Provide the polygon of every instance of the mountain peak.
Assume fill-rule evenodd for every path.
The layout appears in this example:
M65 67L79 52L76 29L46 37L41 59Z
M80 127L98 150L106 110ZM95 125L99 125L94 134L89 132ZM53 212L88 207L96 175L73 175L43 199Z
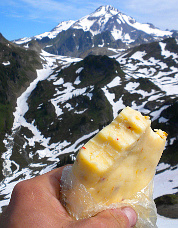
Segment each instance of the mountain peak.
M98 8L92 13L80 19L74 23L71 27L75 29L82 29L85 31L89 31L93 34L91 35L96 35L106 30L108 30L106 25L109 21L110 24L112 20L114 16L115 17L119 14L121 14L121 12L117 9L113 7L110 5L104 5L106 6L101 6Z
M96 13L100 12L104 14L109 13L114 15L118 13L120 13L120 11L112 6L110 5L102 5L104 6L100 6L100 7L96 9L94 13Z

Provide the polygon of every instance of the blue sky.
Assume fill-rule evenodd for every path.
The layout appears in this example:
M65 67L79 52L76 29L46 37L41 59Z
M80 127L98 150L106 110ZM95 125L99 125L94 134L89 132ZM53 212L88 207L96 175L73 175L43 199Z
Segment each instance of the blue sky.
M178 4L177 0L108 0L63 0L0 0L0 31L6 39L11 40L20 38L25 37L29 37L43 33L51 30L59 23L63 21L72 20L77 20L95 11L99 6L104 5L111 5L119 10L124 13L134 18L139 22L144 23L148 22L153 24L157 27L163 30L167 29L171 30L174 29L178 30Z

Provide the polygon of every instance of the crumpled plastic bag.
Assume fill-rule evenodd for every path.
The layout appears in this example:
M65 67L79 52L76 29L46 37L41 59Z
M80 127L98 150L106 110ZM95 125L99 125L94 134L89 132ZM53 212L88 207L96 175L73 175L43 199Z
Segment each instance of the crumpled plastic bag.
M120 202L114 204L106 205L102 203L96 203L89 192L86 189L84 185L79 182L72 172L72 166L66 166L63 171L61 179L61 201L64 206L70 215L77 220L80 219L88 218L95 215L100 212L106 209L117 208L130 205L136 211L138 218L137 225L134 227L139 228L156 228L157 213L156 206L153 199L153 180L143 189L133 196L132 200L124 200Z

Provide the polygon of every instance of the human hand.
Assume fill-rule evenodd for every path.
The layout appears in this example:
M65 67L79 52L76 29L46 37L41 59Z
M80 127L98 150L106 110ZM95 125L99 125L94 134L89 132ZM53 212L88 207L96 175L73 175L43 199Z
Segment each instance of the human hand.
M128 207L117 209L109 209L99 213L95 216L90 218L77 221L70 217L66 210L62 205L59 200L60 194L60 181L62 173L63 167L50 171L50 172L34 178L20 182L16 185L12 193L11 199L9 204L7 208L0 218L0 228L63 228L69 228L67 227L76 228L86 228L90 227L95 228L104 228L109 227L116 228L128 228L133 227L136 223L137 217L135 212L132 208Z

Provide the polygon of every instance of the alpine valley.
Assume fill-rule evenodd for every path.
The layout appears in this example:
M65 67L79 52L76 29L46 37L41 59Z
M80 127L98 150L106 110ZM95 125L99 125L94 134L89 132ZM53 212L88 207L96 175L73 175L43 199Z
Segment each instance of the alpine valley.
M23 38L9 42L0 34L0 144L1 158L0 165L1 169L0 174L1 179L0 186L0 202L1 212L8 205L13 187L17 182L39 175L59 166L73 162L80 147L115 118L121 109L128 106L140 111L143 115L149 115L152 121L152 129L160 128L168 133L168 138L164 152L157 169L154 181L154 198L157 205L158 214L158 228L164 223L165 227L177 227L178 219L178 134L178 31L163 31L150 24L142 24L111 6L101 6L94 12L76 21L67 21L59 24L49 32L27 38Z

